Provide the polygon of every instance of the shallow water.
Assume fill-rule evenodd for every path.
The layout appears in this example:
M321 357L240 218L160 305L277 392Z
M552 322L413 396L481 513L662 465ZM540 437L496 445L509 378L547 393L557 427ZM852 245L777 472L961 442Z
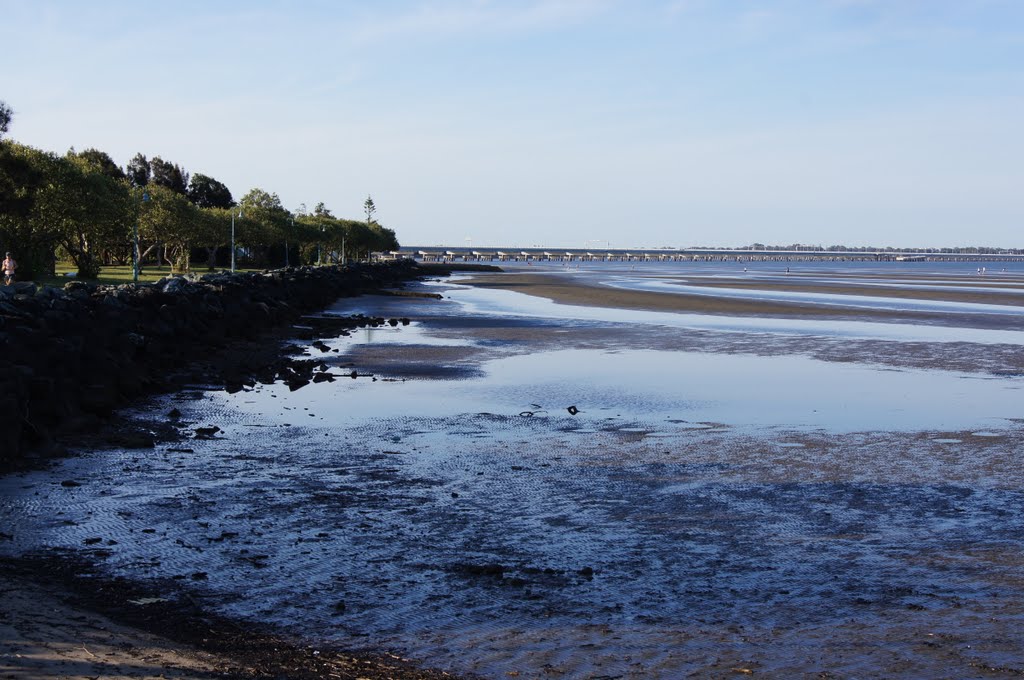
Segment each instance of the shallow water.
M940 311L964 314L986 314L1019 315L1024 314L1024 309L1020 306L956 302L937 300L921 300L876 296L773 290L769 291L722 287L706 287L676 281L628 278L623 277L609 282L611 286L633 290L647 290L661 292L675 292L713 297L754 300L769 302L791 302L857 310L866 309L880 309L906 311ZM931 287L919 286L899 286L906 289L956 291L962 289L953 286ZM996 289L972 289L975 292L996 292ZM1024 291L1014 289L1007 291L1018 295ZM833 281L819 281L826 284Z
M774 353L719 352L708 329L706 351L669 351L671 338L691 328L656 317L631 317L627 328L653 339L650 348L629 348L625 325L612 314L568 321L509 306L510 298L451 289L443 301L362 298L338 302L333 312L374 311L423 319L408 328L371 330L327 343L338 353L310 350L333 374L374 373L290 390L278 384L238 393L187 394L159 401L151 411L182 410L188 428L214 423L224 429L219 438L162 445L155 451L91 451L50 471L0 479L1 551L9 555L51 546L100 551L110 569L137 577L173 577L221 611L351 647L392 648L432 665L494 677L638 677L721 676L752 670L777 677L827 672L840 676L988 677L985 668L1024 669L1024 520L1020 377L811 359L785 332L750 336ZM992 346L961 341L956 353L983 355ZM419 373L420 363L452 363L452 372Z
M627 310L568 305L512 291L479 289L438 284L448 290L447 295L471 314L507 315L517 317L655 325L726 332L878 339L912 342L965 342L983 344L1003 344L1024 345L1024 330L972 328L968 326L926 325L907 323L787 318L741 317L720 315ZM944 310L954 319L961 310L952 305ZM1024 325L1024 307L1015 314ZM886 305L867 305L873 309L886 309Z
M285 385L266 386L249 393L240 406L236 397L213 396L277 423L305 424L296 416L312 417L313 424L343 428L393 412L408 418L453 418L465 414L488 413L503 416L556 415L575 405L580 426L594 426L608 419L633 419L656 423L678 418L690 422L716 422L731 426L794 427L849 432L873 430L910 431L1004 426L1021 415L1020 404L1024 402L1024 377L999 378L910 369L881 371L879 367L819 361L800 356L765 357L685 352L568 349L492 359L483 366L479 378L464 381L457 388L434 381L345 381L334 385L290 392ZM391 344L378 336L376 344Z

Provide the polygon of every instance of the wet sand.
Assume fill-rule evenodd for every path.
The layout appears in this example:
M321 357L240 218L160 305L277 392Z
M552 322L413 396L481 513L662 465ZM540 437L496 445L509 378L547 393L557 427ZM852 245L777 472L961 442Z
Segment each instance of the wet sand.
M999 677L1024 675L1024 575L1020 420L995 426L864 432L778 426L749 428L687 417L691 404L672 405L680 415L664 420L642 415L659 404L642 396L588 392L581 383L541 380L511 394L478 393L470 408L447 415L418 416L404 411L387 386L420 386L439 405L465 392L493 361L558 350L603 352L608 362L637 350L773 357L812 357L828 363L967 371L963 379L998 382L1024 364L1020 347L808 338L453 315L446 300L363 300L381 314L407 313L426 334L403 345L337 342L338 353L311 350L333 374L353 370L377 377L311 385L297 392L266 385L233 396L217 393L181 395L150 410L181 409L183 430L216 423L225 430L214 439L161 444L154 452L92 452L50 476L18 478L27 508L45 508L72 524L54 528L50 540L80 546L94 538L117 541L99 561L141 579L174 578L197 600L235 620L276 625L318 645L396 649L428 666L489 677L838 677ZM505 287L577 304L623 304L661 310L702 302L721 313L716 301L640 291L618 291L519 273L476 278L477 285ZM349 420L356 401L379 405L379 416L365 422ZM769 305L778 315L802 314L807 305ZM8 530L19 540L34 527L24 521ZM277 574L302 574L297 590ZM62 488L68 475L83 486Z
M630 290L595 284L592 279L556 271L540 273L515 271L506 273L471 277L461 282L475 287L503 289L540 297L564 304L657 311L746 316L857 319L928 324L944 324L949 322L949 315L936 312L875 309L842 309L811 303L737 299L687 293L683 286L676 292ZM960 316L956 323L967 326L990 328L1024 328L1024 294L971 291L972 286L1000 282L995 276L983 281L970 280L962 283L961 290L924 290L897 286L865 286L858 284L863 275L830 276L848 281L843 285L822 284L817 276L794 274L784 281L774 280L748 281L707 277L675 277L670 280L707 287L828 294L880 296L900 299L978 303L1019 306L1022 314L1017 318L978 314L968 320ZM1007 278L1007 283L1018 288L1024 287L1020 278ZM907 282L918 281L919 277L901 277ZM890 277L893 284L900 284L900 277Z
M448 674L418 669L402 658L349 654L302 644L299 640L270 635L204 611L193 598L167 584L146 584L98 576L92 561L67 555L0 561L0 677L10 680L57 678L65 680L141 680L155 678L210 680L217 678L293 678L297 680L328 678L379 680L447 680Z

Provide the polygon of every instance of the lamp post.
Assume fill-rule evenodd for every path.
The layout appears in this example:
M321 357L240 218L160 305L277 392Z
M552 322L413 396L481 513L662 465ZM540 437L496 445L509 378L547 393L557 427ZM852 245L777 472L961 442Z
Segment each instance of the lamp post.
M230 269L233 274L236 269L235 231L235 214L233 209L232 211L231 234L231 264ZM244 213L239 209L237 217L242 218Z
M141 210L140 215L134 224L133 233L133 282L137 283L139 279L140 267L139 225L141 218ZM142 204L150 200L149 193L144 191L142 197Z
M289 261L288 244L287 235L284 242L285 250L285 268L289 268ZM291 228L294 232L294 217L292 217L290 221L291 223Z
M321 266L322 262L321 243L322 245L323 237L322 235L320 241L318 242L317 255L317 266ZM321 227L321 232L323 236L324 231L324 227L322 221L322 215L319 221L320 221Z

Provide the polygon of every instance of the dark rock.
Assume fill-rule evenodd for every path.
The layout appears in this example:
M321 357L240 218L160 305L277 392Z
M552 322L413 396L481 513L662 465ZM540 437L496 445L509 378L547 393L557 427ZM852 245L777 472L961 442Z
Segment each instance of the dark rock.
M211 355L241 338L249 342L272 329L297 324L303 315L322 309L340 297L358 295L365 291L397 288L424 273L415 263L289 269L259 274L214 273L199 278L169 277L155 284L98 285L73 279L63 286L38 289L31 281L0 288L0 402L1 412L15 414L0 432L0 470L23 464L29 452L55 453L61 448L54 439L74 435L76 428L95 429L97 422L144 393L174 389L186 381L225 382L234 390L280 378L294 390L313 380L312 367L285 371L254 359L236 369L210 362ZM352 328L409 323L407 319L397 321L359 315L327 318L322 329L333 337ZM316 340L321 351L332 351L322 340ZM150 442L139 440L136 445L150 446Z
M155 447L155 438L151 433L138 431L127 431L123 432L114 432L107 435L106 440L109 445L120 448L129 449L142 449Z

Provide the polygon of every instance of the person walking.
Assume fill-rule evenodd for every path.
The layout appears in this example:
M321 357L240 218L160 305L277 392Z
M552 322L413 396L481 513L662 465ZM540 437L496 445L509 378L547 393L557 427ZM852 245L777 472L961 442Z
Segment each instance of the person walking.
M7 252L4 260L2 266L4 274L5 285L11 285L15 280L15 271L18 265L12 256L10 252Z

